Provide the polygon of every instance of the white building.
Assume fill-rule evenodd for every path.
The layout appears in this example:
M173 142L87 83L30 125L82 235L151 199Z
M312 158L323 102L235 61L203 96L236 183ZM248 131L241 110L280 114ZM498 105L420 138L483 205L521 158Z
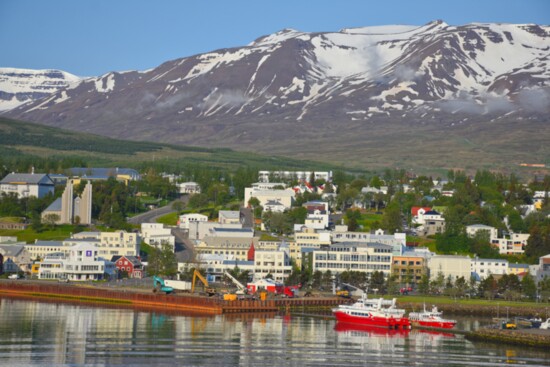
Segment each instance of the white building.
M285 209L290 209L294 201L295 197L295 192L293 189L275 190L257 190L253 188L245 188L245 195L244 202L246 207L250 199L253 197L257 198L261 206L264 207L270 201L276 201L284 205Z
M261 250L256 250L254 258L254 279L257 280L265 278L268 274L272 275L274 280L280 282L284 282L292 272L292 266L289 255L288 246L285 248L281 248L275 251Z
M313 251L313 271L318 271L325 272L329 269L334 275L346 271L356 271L365 272L370 275L375 271L383 272L386 277L391 274L392 256L392 247L388 245L377 243L365 243L345 242L332 245L326 250L322 249Z
M180 194L191 194L200 193L201 189L199 184L195 182L184 182L182 183L176 183L176 186Z
M450 277L453 282L458 278L463 276L466 281L470 280L472 267L471 262L471 258L467 256L441 255L434 255L428 259L428 264L430 279L432 280L436 279L441 272L446 281Z
M295 179L301 181L309 181L312 173L313 173L315 180L323 180L327 182L332 181L332 171L264 171L259 171L259 175L258 180L261 182L269 182L270 176L281 179L285 179L290 180Z
M240 211L234 211L220 210L218 213L218 223L223 224L241 224L241 222Z
M34 260L41 259L45 259L49 254L56 253L62 253L68 256L71 247L65 247L62 241L53 241L35 240L35 243L29 244L25 244L25 247L29 253L31 259Z
M11 194L15 194L18 198L22 198L34 196L34 197L41 198L49 194L53 194L55 185L54 183L47 174L43 174L33 173L29 174L15 173L11 173L4 177L0 182L0 193Z
M444 223L444 217L438 212L434 210L426 210L425 208L421 208L417 211L417 215L412 217L412 223L414 224L418 224L423 225L428 221L443 221Z
M530 234L512 233L508 236L500 237L490 239L492 245L499 248L499 254L524 254L524 249L527 244L528 239Z
M212 233L211 231L215 228L225 228L242 229L243 227L242 223L236 224L221 224L217 222L194 221L189 223L189 229L188 233L189 239L197 241L201 241L207 236L208 236Z
M40 264L38 272L38 279L66 279L65 273L64 264L68 257L68 254L60 252L47 253Z
M508 269L509 265L508 260L498 259L481 259L476 257L471 260L471 275L475 277L477 281L478 280L483 280L490 275L501 275L508 274Z
M248 260L248 251L253 244L256 249L258 243L259 237L215 237L207 236L195 246L196 253L199 254L224 255L228 259L232 259L240 261L244 261Z
M331 233L331 238L333 243L346 242L363 242L361 243L373 242L385 244L391 246L393 255L398 256L402 254L406 246L406 233L397 233L390 235L385 234L383 230L379 229L373 233L359 232L351 232L347 231L347 226L343 225L337 225Z
M39 278L44 279L48 279L54 277L62 277L72 281L100 280L106 278L112 278L115 274L115 264L112 262L100 257L98 247L89 243L81 243L71 247L68 258L64 254L60 254L56 257L48 257L44 264L46 266L42 269L43 263L39 270ZM63 265L63 274L62 276L54 264L58 264L60 260Z
M141 228L141 237L143 242L149 244L147 245L158 247L156 248L161 248L162 244L164 243L168 244L173 251L175 251L175 237L171 233L171 228L164 228L164 224L160 223L142 223Z
M189 213L191 214L186 214L179 216L178 224L179 228L190 230L190 225L195 222L207 222L208 220L208 216L202 214L194 213Z
M489 239L498 237L498 230L494 227L481 224L473 224L475 225L470 225L466 226L466 232L469 237L473 237L479 232L483 231L488 233L489 237Z
M274 190L274 189L282 187L284 189L288 188L287 187L286 183L278 182L272 182L274 183L266 182L257 182L259 183L254 183L250 186L254 189L259 191L264 190Z
M263 206L263 210L265 211L269 211L273 212L282 213L288 208L279 201L273 200L268 200Z
M387 195L388 191L388 187L386 186L382 186L379 188L368 186L361 188L361 193L364 194L372 193L373 194L380 194Z

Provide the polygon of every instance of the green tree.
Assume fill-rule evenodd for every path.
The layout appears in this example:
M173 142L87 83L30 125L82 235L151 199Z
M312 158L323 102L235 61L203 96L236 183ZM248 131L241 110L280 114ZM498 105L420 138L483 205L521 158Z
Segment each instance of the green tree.
M382 218L382 227L390 233L394 233L402 231L402 217L398 202L394 201L387 206L385 210L384 214Z
M156 275L173 276L177 274L177 261L175 255L171 246L167 243L163 242L160 247L153 246L149 255L148 260L148 273L152 275Z
M375 271L370 275L369 286L370 290L375 291L373 292L385 293L385 285L386 285L384 273L380 271Z
M356 231L358 228L358 222L361 218L361 214L359 210L355 210L349 209L346 211L345 218L345 223L347 224L349 232L350 231Z
M521 281L521 289L522 293L530 299L535 299L537 291L537 287L535 282L532 276L528 274L526 274Z

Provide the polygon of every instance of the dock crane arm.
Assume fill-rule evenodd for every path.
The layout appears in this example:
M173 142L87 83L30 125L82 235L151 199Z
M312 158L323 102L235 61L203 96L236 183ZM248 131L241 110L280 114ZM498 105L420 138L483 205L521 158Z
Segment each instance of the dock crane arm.
M234 277L227 271L225 271L224 274L226 276L237 286L238 290L237 294L246 294L247 292L247 288Z
M203 284L205 289L206 290L204 291L210 295L212 295L216 293L215 289L209 288L209 284L208 282L202 275L199 271L195 269L193 274L192 287L191 292L194 293L195 289L196 281L197 277Z

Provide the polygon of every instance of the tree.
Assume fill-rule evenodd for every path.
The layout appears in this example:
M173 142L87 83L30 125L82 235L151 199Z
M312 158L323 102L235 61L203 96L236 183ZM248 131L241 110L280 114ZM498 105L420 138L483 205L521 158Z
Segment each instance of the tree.
M59 215L54 213L50 213L50 214L45 215L43 219L43 223L51 228L52 228L60 221L60 217Z
M526 274L521 281L521 288L523 295L527 296L530 299L535 299L537 291L537 287L535 282L532 276L528 274Z
M345 218L345 223L347 224L348 228L349 231L353 231L357 230L358 226L358 222L361 218L361 214L359 210L355 210L349 209L346 211Z
M184 209L184 205L182 201L178 200L176 200L172 205L172 209L178 212L180 212Z
M167 243L163 241L160 248L153 246L150 254L148 260L148 273L154 275L158 275L173 276L177 274L177 261L174 253L171 246Z
M424 295L426 295L430 293L430 282L429 277L427 274L423 274L417 286L418 286L418 292Z
M384 273L380 271L374 271L371 275L369 283L370 288L376 293L376 292L383 293L385 292L385 280Z
M393 234L402 230L402 221L401 212L399 208L399 204L395 201L388 205L382 218L382 228Z

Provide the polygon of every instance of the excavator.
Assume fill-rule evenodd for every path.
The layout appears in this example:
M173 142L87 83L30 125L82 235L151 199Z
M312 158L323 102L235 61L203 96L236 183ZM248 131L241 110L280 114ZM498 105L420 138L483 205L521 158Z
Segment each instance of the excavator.
M193 275L191 291L193 294L195 291L196 279L198 278L203 284L204 288L204 292L208 294L208 296L212 296L216 294L216 290L210 287L208 282L202 275L199 271L195 269Z

